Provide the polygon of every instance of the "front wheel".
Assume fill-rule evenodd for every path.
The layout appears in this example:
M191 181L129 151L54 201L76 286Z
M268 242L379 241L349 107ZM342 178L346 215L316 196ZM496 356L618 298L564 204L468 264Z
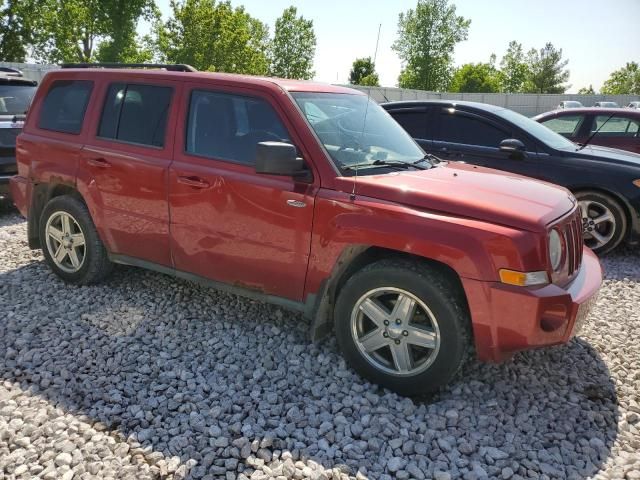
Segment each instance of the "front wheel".
M337 340L345 359L363 377L403 395L421 395L435 390L446 384L463 365L471 349L470 321L465 301L459 286L446 275L424 265L403 259L389 259L370 264L352 276L343 287L337 301L335 314Z
M627 227L627 219L622 206L615 200L608 195L594 191L583 191L575 194L581 210L583 232L585 244L597 254L605 254L617 247L626 235Z

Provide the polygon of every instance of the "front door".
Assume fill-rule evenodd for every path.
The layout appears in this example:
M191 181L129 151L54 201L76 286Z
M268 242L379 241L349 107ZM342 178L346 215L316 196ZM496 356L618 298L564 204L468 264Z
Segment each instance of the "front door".
M268 94L244 89L212 89L211 85L188 85L182 106L183 112L177 130L175 151L169 177L172 251L176 269L218 281L297 301L302 300L306 270L309 258L311 231L317 182L305 183L290 177L257 174L254 169L256 144L265 141L281 141L293 143L304 158L305 151L283 112Z

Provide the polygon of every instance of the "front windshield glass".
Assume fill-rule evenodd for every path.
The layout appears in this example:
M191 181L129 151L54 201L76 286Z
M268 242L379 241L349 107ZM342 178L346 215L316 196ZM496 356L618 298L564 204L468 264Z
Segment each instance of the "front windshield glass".
M292 95L311 126L336 164L342 168L358 165L359 168L374 167L374 162L400 162L411 163L422 159L425 154L404 129L383 109L374 101L364 95L305 92L293 92Z
M576 145L564 137L545 126L529 118L514 111L506 109L500 109L493 112L508 121L513 123L543 143L552 148L559 149L576 149Z
M26 113L32 98L35 92L36 88L35 86L24 85L0 85L0 115L17 115Z

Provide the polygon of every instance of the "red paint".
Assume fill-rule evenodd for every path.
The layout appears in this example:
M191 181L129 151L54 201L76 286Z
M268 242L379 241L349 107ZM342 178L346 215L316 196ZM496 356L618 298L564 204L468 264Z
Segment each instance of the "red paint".
M574 201L566 189L500 172L459 164L430 169L354 178L340 176L288 92L301 91L362 94L349 89L313 83L221 74L126 70L62 70L47 74L37 93L18 144L18 176L12 180L12 196L23 215L29 215L35 184L52 183L73 186L86 201L102 239L109 251L297 302L309 302L321 294L342 253L354 246L380 247L442 262L459 274L470 307L477 350L481 360L499 360L519 349L564 342L570 338L578 306L597 292L603 276L598 261L587 249L579 272L554 276L554 284L541 288L509 287L498 282L498 269L505 268L522 271L548 270L546 239L550 224L564 222L575 209ZM219 91L260 97L274 108L313 174L312 181L258 174L249 166L216 159L196 157L183 151L190 92L194 89ZM145 147L95 137L108 84L117 81L170 86L174 89L164 148ZM86 79L95 82L81 134L73 135L42 130L36 126L43 97L54 79ZM296 208L287 204L287 200L298 202Z

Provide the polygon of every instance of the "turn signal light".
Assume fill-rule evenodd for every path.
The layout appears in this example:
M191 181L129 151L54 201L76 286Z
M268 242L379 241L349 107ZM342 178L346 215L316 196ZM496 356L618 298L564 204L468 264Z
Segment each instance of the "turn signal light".
M499 274L501 282L506 284L520 286L526 286L543 285L549 283L547 273L543 271L529 272L522 272L506 269L500 269Z

